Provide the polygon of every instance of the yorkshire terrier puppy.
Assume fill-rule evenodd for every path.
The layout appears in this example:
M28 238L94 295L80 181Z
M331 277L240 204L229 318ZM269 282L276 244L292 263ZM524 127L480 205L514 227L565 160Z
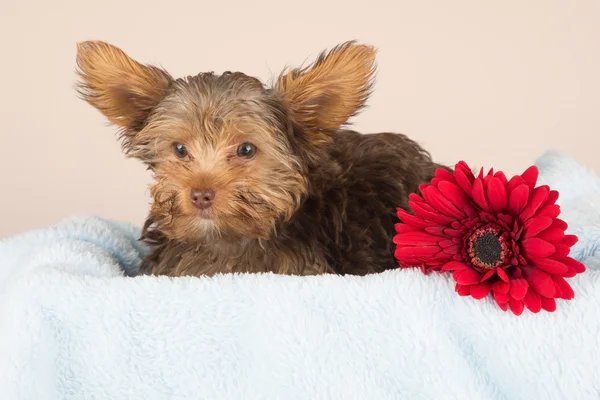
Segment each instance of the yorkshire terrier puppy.
M392 240L397 207L406 208L409 193L417 192L420 184L429 181L438 166L418 144L401 134L385 133L364 135L343 128L363 107L371 91L374 76L376 51L371 47L348 42L323 53L310 67L284 70L270 87L240 72L206 73L175 79L161 68L136 62L118 48L103 42L91 41L78 44L77 62L80 79L77 86L81 97L105 115L120 131L124 152L146 164L155 178L150 190L153 201L141 238L152 248L140 267L140 272L173 276L193 275L198 276L234 272L270 272L283 274L308 275L327 273L364 275L397 267Z

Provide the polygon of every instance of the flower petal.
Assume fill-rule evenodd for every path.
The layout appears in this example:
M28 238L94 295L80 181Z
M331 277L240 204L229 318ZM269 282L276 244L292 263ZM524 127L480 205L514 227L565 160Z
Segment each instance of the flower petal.
M506 189L504 185L500 179L494 176L489 182L487 189L487 198L493 211L497 213L504 212L507 206L508 202Z
M510 192L509 196L509 200L508 209L510 214L514 216L518 215L525 206L529 198L530 190L528 186L524 184L518 186Z
M541 297L541 307L546 311L550 312L554 312L556 309L556 302L554 298L551 298Z
M498 213L496 216L498 220L498 222L505 224L507 226L509 226L513 224L514 220L513 216L502 213Z
M422 191L423 196L428 203L434 207L437 211L454 218L465 218L464 212L457 208L447 199L444 196L435 186L430 186Z
M499 171L494 174L494 177L498 178L504 186L506 186L508 182L508 181L505 175L502 171Z
M539 174L538 169L536 166L530 166L521 176L527 185L532 189L534 188L537 181L538 175Z
M514 175L508 182L507 187L507 191L510 193L517 187L521 185L525 185L529 190L529 188L523 179L520 175Z
M456 181L454 176L452 172L451 172L445 168L437 168L435 172L435 177L441 180L442 181L447 181L454 182Z
M470 286L470 293L473 298L478 299L482 299L488 295L491 289L491 285L488 283L483 283L479 284Z
M441 181L438 186L439 191L450 201L453 205L462 210L464 207L464 205L469 203L469 199L463 190L456 184L452 182L446 181Z
M552 225L553 220L549 217L535 216L530 219L524 224L524 238L536 237L539 233L548 228Z
M395 229L398 235L399 234L414 232L419 232L420 230L419 228L413 227L413 226L401 223L397 223L396 225L395 223Z
M464 236L463 232L462 232L459 230L449 228L445 228L447 229L444 229L444 233L448 236L454 238L461 238Z
M472 202L464 206L464 211L468 217L469 218L474 219L472 218L476 218L479 216L479 212L477 207L475 203L473 202Z
M555 275L562 275L568 271L568 267L562 262L558 261L548 258L536 258L532 260L532 264L542 270L550 274Z
M558 200L559 196L559 192L555 190L551 190L546 201L546 205L553 204Z
M431 246L438 245L443 238L438 236L431 235L425 232L421 231L413 231L407 232L399 233L393 237L393 242L400 246Z
M425 203L425 201L419 194L412 192L414 193L410 193L408 198L410 202L411 201L421 203ZM420 187L424 187L428 186L427 184L423 184L419 186L419 188L420 190Z
M586 268L582 263L570 257L568 257L561 261L567 265L569 272L576 274L577 274L585 272Z
M568 224L563 220L556 218L552 220L554 221L553 222L551 228L555 228L559 229L563 231L567 230L568 226Z
M446 254L451 255L460 254L462 247L460 244L454 244L454 245L446 247L443 248L443 252Z
M487 270L483 276L482 277L481 281L483 282L489 279L496 274L496 270L495 268L493 269Z
M539 269L527 266L523 266L522 270L526 279L528 283L536 292L545 297L554 297L556 293L556 289L553 281L551 277L546 273Z
M455 170L460 170L464 172L467 177L469 177L469 178L471 182L475 180L473 173L473 171L464 160L460 160L455 166Z
M431 205L424 200L419 200L409 199L408 203L409 205L414 204L416 204L420 207L427 211L432 212L437 212L437 210Z
M538 313L541 309L541 300L539 294L537 293L533 290L529 290L523 299L524 306L525 305L531 312L536 313Z
M462 162L456 165L454 175L459 186L464 190L467 195L472 196L472 185L475 179L473 174L466 163Z
M556 243L554 244L555 248L555 252L552 256L553 258L558 260L562 260L568 256L570 252L570 247L560 243Z
M440 248L437 246L398 246L395 251L395 257L401 262L408 264L419 264L422 262L427 262L431 258L435 256L440 252Z
M465 264L457 261L451 261L443 265L442 270L444 272L449 271L453 271L466 269L470 268Z
M480 179L476 179L473 184L472 196L475 201L482 209L486 211L490 211L488 202L485 196L482 180Z
M569 284L564 278L560 277L554 277L553 279L555 284L557 285L560 292L560 298L561 298L566 300L573 299L575 294L572 288Z
M553 218L557 218L560 213L560 206L556 204L550 204L540 208L537 212L537 215L542 216L547 216Z
M498 303L499 307L504 311L506 312L508 308L508 302L504 303Z
M518 316L521 315L524 309L524 306L522 301L514 299L510 299L509 302L510 308L513 313Z
M529 287L529 285L525 279L521 278L518 278L511 281L510 286L510 296L516 300L522 300L525 296Z
M578 239L579 238L575 235L565 235L565 236L561 242L561 243L570 247L571 247L577 243Z
M553 282L555 283L555 287L556 292L555 294L555 298L562 298L562 293L560 288L556 283L557 282Z
M470 294L470 286L464 286L456 283L455 290L460 296L469 296Z
M550 227L537 235L537 237L551 243L556 243L561 241L564 237L564 230L563 230L559 228Z
M502 281L507 282L509 282L509 279L506 273L503 269L499 268L496 269L498 275Z
M493 291L493 296L495 301L499 304L503 303L507 303L511 298L510 297L507 293L497 292L498 291Z
M402 209L398 209L397 214L398 218L404 223L416 227L423 228L434 225L435 222L427 221L414 215L409 213Z
M519 215L519 219L524 222L531 218L544 203L548 196L549 191L549 187L544 185L534 189L526 206L524 207Z
M426 208L432 208L428 204L424 203L409 201L409 205L416 215L424 219L440 224L446 225L452 223L455 219L434 211L431 211Z
M439 242L439 246L443 248L448 248L448 247L456 245L457 244L453 241L448 239L444 239Z
M546 257L553 254L555 250L555 246L552 244L536 237L523 240L521 244L522 249L525 255L532 258L539 258Z
M429 226L424 228L424 231L430 234L442 237L447 237L447 236L444 232L445 228L446 227L437 225L435 226Z
M479 283L481 279L481 275L477 272L470 268L468 269L456 270L453 275L454 280L459 284L464 285L473 285Z
M492 285L492 289L495 293L497 292L505 294L508 294L510 287L510 283L499 280L501 281L497 281Z

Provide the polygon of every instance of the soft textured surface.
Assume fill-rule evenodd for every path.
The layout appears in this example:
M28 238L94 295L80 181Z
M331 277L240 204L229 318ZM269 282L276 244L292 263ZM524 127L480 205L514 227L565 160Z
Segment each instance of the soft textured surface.
M73 218L50 228L12 238L0 244L0 399L402 399L591 399L600 397L600 223L600 184L596 176L568 157L550 152L538 160L542 181L561 192L562 217L570 224L570 231L581 236L572 253L587 265L588 271L570 280L577 296L571 301L559 301L556 313L524 314L519 317L501 311L489 300L477 301L455 295L450 277L439 275L424 276L417 270L400 270L364 277L292 277L268 275L244 275L201 278L130 277L143 251L136 242L137 228L96 218Z

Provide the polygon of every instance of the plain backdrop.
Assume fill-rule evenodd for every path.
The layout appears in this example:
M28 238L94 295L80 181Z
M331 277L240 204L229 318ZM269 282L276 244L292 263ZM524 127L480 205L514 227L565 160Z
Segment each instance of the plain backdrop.
M233 0L228 1L72 0L0 0L0 237L47 225L72 214L92 214L142 224L148 208L147 186L151 176L138 161L123 158L114 133L97 111L78 99L73 89L76 42L98 38L115 44L140 61L160 64L176 76L212 71L238 70L268 81L284 67L312 60L320 51L352 38L379 47L377 84L368 108L354 120L356 129L366 132L395 131L407 134L427 148L437 161L453 164L461 158L474 165L499 168L510 174L519 173L546 149L560 149L600 171L599 145L600 109L600 0L411 1L405 0L381 1L306 0L297 2Z

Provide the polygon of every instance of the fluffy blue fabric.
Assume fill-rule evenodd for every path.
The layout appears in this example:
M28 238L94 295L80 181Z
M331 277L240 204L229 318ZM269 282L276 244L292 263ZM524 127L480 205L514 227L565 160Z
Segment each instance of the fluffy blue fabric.
M206 278L132 277L144 251L136 240L140 230L130 225L91 217L71 218L56 225L0 242L0 399L398 399L591 399L600 397L600 252L600 183L595 175L572 159L557 153L548 153L536 160L541 172L540 181L560 191L561 215L580 238L572 254L587 265L588 271L570 280L577 297L571 301L559 301L557 312L534 315L526 311L520 318L501 311L489 298L481 301L456 296L450 277L439 274L426 276L415 270L398 270L365 277L293 277L270 275L228 275Z

